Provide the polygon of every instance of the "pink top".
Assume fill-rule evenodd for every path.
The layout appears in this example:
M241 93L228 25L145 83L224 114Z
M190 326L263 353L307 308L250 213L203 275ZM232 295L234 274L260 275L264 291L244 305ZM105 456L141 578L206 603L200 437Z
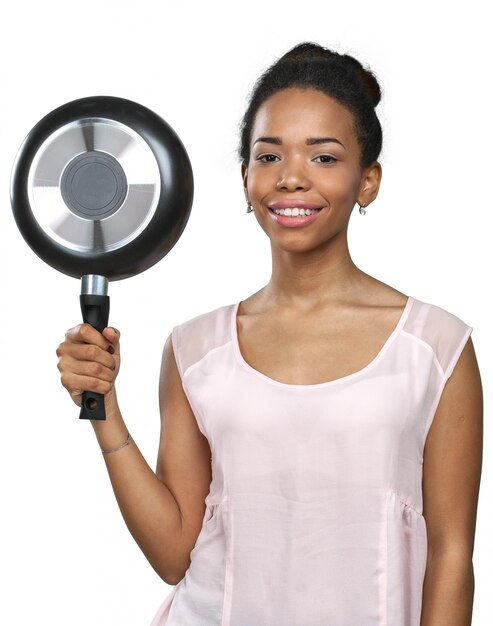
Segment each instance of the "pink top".
M184 389L202 433L208 438L212 453L212 479L201 530L191 554L191 563L184 578L171 590L150 626L403 626L419 626L422 592L427 552L427 538L422 499L422 465L425 440L444 387L473 328L445 309L409 297L398 323L376 357L361 370L329 382L310 385L285 384L258 372L243 359L238 344L236 317L239 303L224 306L186 321L172 329L172 343Z

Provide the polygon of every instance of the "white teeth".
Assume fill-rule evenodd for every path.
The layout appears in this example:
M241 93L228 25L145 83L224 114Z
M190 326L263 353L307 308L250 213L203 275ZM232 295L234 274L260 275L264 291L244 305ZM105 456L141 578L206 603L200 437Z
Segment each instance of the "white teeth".
M301 208L302 209L297 208L276 209L272 209L276 214L286 216L306 216L311 215L320 211L320 209L313 210Z

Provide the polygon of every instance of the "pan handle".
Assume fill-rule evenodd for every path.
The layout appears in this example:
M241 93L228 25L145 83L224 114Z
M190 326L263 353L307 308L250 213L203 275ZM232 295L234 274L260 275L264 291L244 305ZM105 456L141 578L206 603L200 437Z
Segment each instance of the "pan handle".
M110 300L108 295L103 295L96 293L84 293L86 290L84 285L88 283L87 278L103 278L107 286L107 279L103 277L96 277L92 275L82 276L82 292L80 296L80 304L82 313L83 321L90 324L100 332L108 325ZM81 409L79 419L106 420L104 401L104 395L92 392L84 391L82 398ZM94 283L93 279L90 284Z

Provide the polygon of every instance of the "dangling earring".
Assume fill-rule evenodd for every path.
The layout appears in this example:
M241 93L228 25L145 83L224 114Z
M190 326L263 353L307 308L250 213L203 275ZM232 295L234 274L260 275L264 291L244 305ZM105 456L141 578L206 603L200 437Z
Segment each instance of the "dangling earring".
M246 212L249 213L249 212L253 212L253 209L250 201L248 195L246 188L244 186L244 191L245 197L247 204L247 208Z
M360 205L359 209L359 213L362 215L365 215L366 213L365 208L363 208L367 205L362 204L364 205Z

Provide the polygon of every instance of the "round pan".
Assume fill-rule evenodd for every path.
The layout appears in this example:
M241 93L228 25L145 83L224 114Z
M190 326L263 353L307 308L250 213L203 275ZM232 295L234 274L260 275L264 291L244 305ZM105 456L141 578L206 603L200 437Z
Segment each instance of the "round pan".
M174 130L160 117L149 109L135 102L111 96L95 96L69 102L49 113L34 126L22 144L14 164L11 180L11 201L17 226L26 241L36 254L54 268L73 277L94 274L117 280L138 274L153 265L169 252L181 235L189 218L193 197L193 178L191 165L186 150Z

